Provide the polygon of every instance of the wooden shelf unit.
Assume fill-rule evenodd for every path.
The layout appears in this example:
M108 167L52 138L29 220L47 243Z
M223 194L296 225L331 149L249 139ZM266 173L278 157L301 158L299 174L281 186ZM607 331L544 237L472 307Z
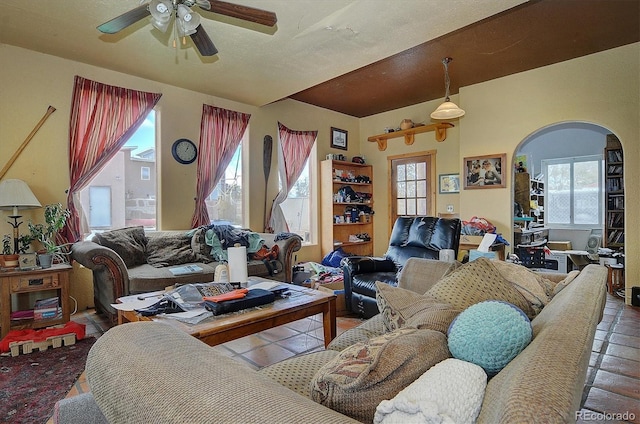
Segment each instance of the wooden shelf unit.
M373 209L373 171L371 165L343 161L325 160L321 162L321 226L322 230L321 243L321 249L324 256L341 246L345 252L356 255L369 256L373 255L373 214L363 217L358 216L360 221L336 223L335 216L346 216L348 210L354 207L365 206ZM335 195L341 188L349 185L356 192L366 193L371 196L369 202L338 202ZM370 236L370 241L354 242L349 242L349 236L366 233ZM361 176L367 177L370 182L363 182L343 181L337 177L341 176L345 177L349 175L354 177Z
M441 142L446 139L446 130L455 126L453 124L444 122L446 123L439 123L427 125L420 125L410 129L392 132L368 137L368 142L376 142L380 151L386 150L387 146L387 140L395 138L404 137L405 143L407 145L412 145L415 139L414 135L430 131L435 131L436 141Z
M624 162L622 146L619 140L610 133L607 137L607 144L604 150L605 172L605 234L603 238L603 246L613 249L619 249L624 248Z

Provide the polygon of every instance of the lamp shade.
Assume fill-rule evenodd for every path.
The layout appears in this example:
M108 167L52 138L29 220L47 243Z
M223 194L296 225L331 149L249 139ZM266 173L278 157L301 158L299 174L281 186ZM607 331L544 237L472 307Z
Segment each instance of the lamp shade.
M29 187L24 181L16 179L8 179L0 182L0 209L7 210L12 210L13 217L18 215L18 209L32 209L41 207L40 203L32 192Z
M449 101L445 101L430 115L432 119L438 119L443 120L457 118L463 116L465 113L465 111L461 109L454 103Z

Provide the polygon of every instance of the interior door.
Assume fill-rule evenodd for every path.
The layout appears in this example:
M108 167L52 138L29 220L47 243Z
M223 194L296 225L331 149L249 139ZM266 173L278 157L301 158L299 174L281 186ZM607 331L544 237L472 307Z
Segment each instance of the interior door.
M435 162L435 151L430 151L389 157L390 183L390 221L389 230L390 232L398 216L435 216L435 189L436 185Z
M90 228L111 227L112 218L111 213L111 187L107 186L89 186L89 202L90 206L89 215L89 222Z

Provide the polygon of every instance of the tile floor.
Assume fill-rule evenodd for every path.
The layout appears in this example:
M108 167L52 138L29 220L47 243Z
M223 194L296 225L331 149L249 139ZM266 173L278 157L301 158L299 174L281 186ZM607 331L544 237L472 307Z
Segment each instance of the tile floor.
M578 419L578 423L595 422L625 422L640 423L640 308L628 306L618 297L608 295L604 316L596 333L582 399L582 418ZM304 352L314 351L323 347L322 324L318 316L305 319L213 347L217 351L244 362L257 369ZM85 324L87 336L100 337L109 327L109 323L91 309L72 316L73 320ZM338 334L361 323L361 319L348 317L339 317L337 321L337 330ZM67 396L73 396L89 390L83 373ZM621 420L603 414L624 414L628 414Z

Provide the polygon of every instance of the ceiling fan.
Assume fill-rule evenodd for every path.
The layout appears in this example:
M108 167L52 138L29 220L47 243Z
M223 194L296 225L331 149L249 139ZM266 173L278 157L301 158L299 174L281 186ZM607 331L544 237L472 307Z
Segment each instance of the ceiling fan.
M151 1L129 11L98 26L97 29L103 33L114 34L150 15L152 25L163 32L167 30L173 17L175 21L175 31L181 38L189 35L202 56L213 56L219 52L200 23L200 15L193 12L190 8L196 5L202 9L227 16L272 27L276 24L277 20L275 13L259 9L218 0L151 0Z

